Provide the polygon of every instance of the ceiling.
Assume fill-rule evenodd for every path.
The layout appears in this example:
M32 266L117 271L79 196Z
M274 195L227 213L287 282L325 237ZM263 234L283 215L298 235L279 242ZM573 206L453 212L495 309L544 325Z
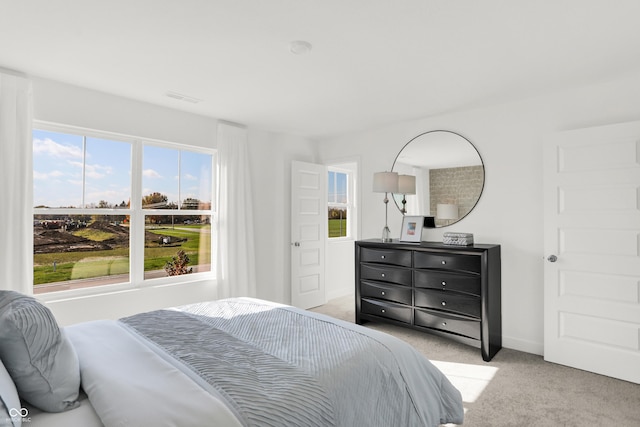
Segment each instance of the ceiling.
M0 67L202 115L316 139L489 104L499 103L640 72L640 1L634 0L448 0L106 0L0 0ZM289 50L289 42L302 39L312 44L310 53L295 56ZM166 96L169 91L202 101L194 103Z

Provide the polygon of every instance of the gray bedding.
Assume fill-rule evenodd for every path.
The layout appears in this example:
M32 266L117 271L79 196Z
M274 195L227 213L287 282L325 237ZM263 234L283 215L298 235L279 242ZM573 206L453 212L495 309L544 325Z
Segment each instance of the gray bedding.
M242 426L436 426L443 423L462 423L463 415L461 396L442 373L414 349L400 340L356 325L313 313L250 299L229 299L140 314L119 320L122 325L181 370L201 382L212 393L225 402Z

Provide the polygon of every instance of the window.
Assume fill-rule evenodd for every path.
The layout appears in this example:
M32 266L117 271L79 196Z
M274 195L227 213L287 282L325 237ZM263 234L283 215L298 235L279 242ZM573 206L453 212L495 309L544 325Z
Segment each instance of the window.
M33 132L34 231L34 293L40 293L105 285L138 283L144 280L193 273L211 273L212 225L215 221L213 206L215 151L208 150L62 127L36 126Z
M346 237L350 236L350 228L348 219L350 214L351 207L350 200L350 173L345 170L341 170L330 166L328 169L328 238Z
M145 218L145 246L144 255L145 265L144 278L148 279L174 273L163 269L167 259L177 255L176 248L185 252L194 267L182 266L187 272L192 271L202 272L211 270L211 219L212 193L213 159L211 154L193 152L149 145L144 145L143 153L142 188L143 186L142 207ZM175 263L183 261L176 257Z

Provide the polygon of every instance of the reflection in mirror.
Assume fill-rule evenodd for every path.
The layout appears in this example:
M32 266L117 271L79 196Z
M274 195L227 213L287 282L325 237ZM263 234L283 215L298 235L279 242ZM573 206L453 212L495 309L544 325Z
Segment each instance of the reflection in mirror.
M405 214L435 217L435 227L441 227L453 224L465 217L477 204L484 186L484 166L479 153L470 141L455 132L437 130L420 134L408 142L399 153L394 162L392 171L405 175L415 176L415 194L394 194L393 198L399 210Z

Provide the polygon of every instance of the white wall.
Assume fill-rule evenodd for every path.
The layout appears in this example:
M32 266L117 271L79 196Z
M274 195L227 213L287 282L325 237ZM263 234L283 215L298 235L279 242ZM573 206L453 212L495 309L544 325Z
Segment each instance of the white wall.
M354 293L354 286L353 286L355 274L354 255L355 250L354 245L355 240L349 240L333 241L330 238L327 243L325 278L325 292L327 300L329 300Z
M542 146L545 136L557 131L640 119L640 77L622 76L617 79L596 85L568 90L511 103L416 120L365 132L351 134L319 141L318 149L321 160L356 155L361 157L362 195L362 238L379 238L384 221L383 195L372 193L372 176L375 171L389 170L398 151L413 137L428 130L443 129L458 132L474 143L483 158L486 170L485 189L475 209L464 219L452 227L426 231L425 240L441 241L443 231L472 232L479 243L496 243L502 245L502 296L503 346L539 354L543 353L543 271L544 263L542 201ZM389 211L389 225L395 238L399 236L401 219L399 211L390 202ZM353 272L344 270L343 277L352 276Z
M154 105L58 82L39 78L33 78L34 119L134 136L211 148L216 146L217 120L210 118Z

